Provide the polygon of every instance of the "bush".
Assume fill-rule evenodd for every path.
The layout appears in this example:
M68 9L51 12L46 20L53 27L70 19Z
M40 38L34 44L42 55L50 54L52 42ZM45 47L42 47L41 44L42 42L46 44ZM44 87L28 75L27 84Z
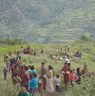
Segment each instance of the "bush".
M84 35L83 36L82 35L80 39L84 41L90 41L90 38Z
M0 39L0 44L5 45L10 45L14 46L14 45L28 43L26 42L25 42L20 39L2 39L1 41Z

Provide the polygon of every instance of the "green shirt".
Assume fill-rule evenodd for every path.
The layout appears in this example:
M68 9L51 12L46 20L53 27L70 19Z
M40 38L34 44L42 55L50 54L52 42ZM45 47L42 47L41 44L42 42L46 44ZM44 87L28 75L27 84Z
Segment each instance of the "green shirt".
M21 92L17 95L20 96L30 96L32 95L28 92L22 93L24 92Z

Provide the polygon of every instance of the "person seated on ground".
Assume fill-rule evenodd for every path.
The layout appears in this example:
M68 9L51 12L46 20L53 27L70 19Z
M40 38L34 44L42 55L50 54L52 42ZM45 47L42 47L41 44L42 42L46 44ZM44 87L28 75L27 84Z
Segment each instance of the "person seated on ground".
M30 50L31 50L29 46L26 48L26 54L30 54Z
M75 53L75 57L80 57L81 59L81 53L82 52L78 51Z
M29 45L27 48L24 48L23 53L26 54L30 54L31 56L32 53L32 51Z
M39 85L38 90L40 95L43 96L44 86L43 79L41 75L39 78Z
M32 54L32 50L29 45L26 50L26 53L31 55Z
M60 89L61 80L59 76L60 75L56 75L55 79L54 79L56 86L56 92L60 92L61 94L61 87Z
M18 95L19 96L31 96L31 95L27 90L27 85L23 85L21 86L21 90Z
M26 54L26 48L24 48L23 51L24 54Z
M76 75L78 76L78 80L76 81L79 85L80 84L81 78L82 73L81 72L80 68L77 68L77 72Z

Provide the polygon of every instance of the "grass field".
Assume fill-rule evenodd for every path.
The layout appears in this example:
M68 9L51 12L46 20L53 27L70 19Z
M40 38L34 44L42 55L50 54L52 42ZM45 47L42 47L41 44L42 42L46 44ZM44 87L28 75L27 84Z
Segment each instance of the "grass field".
M37 50L37 56L23 56L22 60L23 62L23 64L30 65L35 65L35 69L36 67L38 73L39 73L41 61L42 62L44 61L46 64L46 66L51 65L52 65L55 71L55 73L60 73L61 70L64 64L63 60L57 61L57 63L49 57L52 55L58 54L56 55L64 54L64 50L65 46L68 46L70 48L70 52L68 53L70 56L72 60L72 69L75 69L75 71L77 67L79 67L83 68L83 65L86 64L87 64L90 72L95 72L95 43L90 41L77 41L75 42L65 43L60 45L56 44L57 45L49 44L30 44L31 48L32 48L36 50ZM10 46L0 47L0 95L3 96L17 96L18 91L19 89L15 86L12 84L12 82L10 77L10 73L8 76L8 80L6 81L7 82L3 81L3 71L2 71L4 66L3 57L3 55L10 51L12 52L19 50L20 50L22 45L17 45L15 46ZM76 85L75 87L71 88L70 89L67 93L66 96L95 96L95 84L94 77L91 77L94 79L89 78L87 81L87 83L83 81L83 84L81 85ZM77 50L80 50L82 54L82 58L80 59L73 56L74 54ZM41 49L45 49L45 54L41 54L40 56L40 53ZM57 51L55 50L59 48L62 47L63 49L63 51ZM62 96L64 95L55 94L57 95L53 95L56 96ZM29 45L23 45L25 47ZM89 88L86 88L87 87Z

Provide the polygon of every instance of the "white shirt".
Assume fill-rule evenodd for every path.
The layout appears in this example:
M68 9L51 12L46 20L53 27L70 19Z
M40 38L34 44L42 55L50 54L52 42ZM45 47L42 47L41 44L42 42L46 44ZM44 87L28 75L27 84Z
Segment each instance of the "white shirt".
M54 80L56 84L56 85L60 86L61 82L60 78L55 78L55 80Z
M65 62L70 63L71 63L71 59L66 57L65 60Z

